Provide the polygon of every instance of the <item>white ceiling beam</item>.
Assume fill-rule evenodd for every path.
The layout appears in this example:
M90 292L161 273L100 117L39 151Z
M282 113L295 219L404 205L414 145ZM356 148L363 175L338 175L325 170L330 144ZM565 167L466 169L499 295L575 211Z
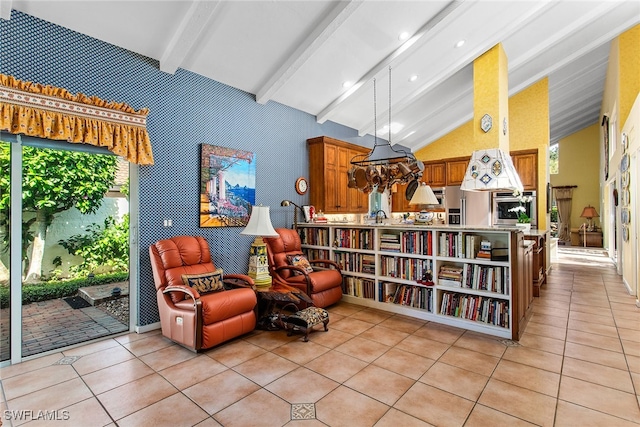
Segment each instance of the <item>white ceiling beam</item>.
M619 32L619 28L612 28L610 31L589 43L582 46L582 48L569 55L564 56L562 59L547 67L538 73L530 77L513 88L513 93L516 93L545 77L550 75L554 72L561 69L582 56L615 38ZM602 19L602 11L598 17L590 13L584 20L580 20L580 25L574 28L573 32L590 24L595 19ZM547 49L550 45L551 41L546 40L538 45L540 51L538 54ZM536 60L536 57L528 56L526 61L520 61L516 60L517 67L525 66L526 62ZM626 27L638 22L636 17L630 17L623 26ZM562 39L554 37L555 43L560 43Z
M372 79L377 73L386 68L395 60L401 56L410 52L412 47L422 38L427 34L435 30L440 24L444 25L447 18L459 7L463 4L463 1L455 0L450 3L417 31L414 35L393 52L383 59L373 67L363 76L348 90L333 101L318 114L316 118L318 123L324 123L335 110L347 99L364 85L368 81Z
M531 8L514 20L508 25L498 29L494 34L488 34L487 38L480 43L476 44L476 48L470 50L463 56L440 73L418 88L407 96L393 103L393 108L397 114L401 114L405 110L413 108L413 104L423 96L466 66L488 50L522 27L522 25L555 5L551 2L539 2L533 4ZM360 133L369 133L373 127L373 119L358 128Z
M270 100L292 77L303 65L306 61L314 55L346 21L362 4L362 0L351 0L349 1L340 1L314 29L287 59L283 62L279 68L260 89L256 92L256 102L260 104L264 104Z
M13 0L0 0L0 18L7 20L9 20L11 16L11 13Z
M203 32L207 30L207 24L221 3L221 1L195 0L189 9L182 19L179 26L160 59L160 70L167 73L174 74L181 65L200 37Z

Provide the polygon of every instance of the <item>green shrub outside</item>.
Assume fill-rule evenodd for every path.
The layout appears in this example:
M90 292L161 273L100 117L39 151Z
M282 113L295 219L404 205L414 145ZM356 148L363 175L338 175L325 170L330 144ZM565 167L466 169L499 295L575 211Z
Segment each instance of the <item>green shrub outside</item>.
M57 280L33 284L24 284L22 287L22 305L31 303L72 296L76 294L79 288L90 286L119 282L128 280L129 276L129 272L120 272L101 275L93 277L85 277L63 281ZM5 308L9 307L10 301L9 285L0 285L0 308Z

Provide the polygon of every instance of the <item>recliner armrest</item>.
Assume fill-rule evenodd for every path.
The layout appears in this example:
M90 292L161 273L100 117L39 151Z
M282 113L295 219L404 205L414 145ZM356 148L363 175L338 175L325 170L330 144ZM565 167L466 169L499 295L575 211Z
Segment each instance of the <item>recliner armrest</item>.
M340 267L338 263L334 261L326 259L316 259L314 260L309 260L310 264L322 264L334 267L335 269L340 270Z
M223 277L223 281L225 285L229 285L230 288L252 288L254 284L254 280L250 276L242 274L225 274Z
M164 288L163 293L177 292L181 292L185 293L191 297L194 301L200 298L200 294L193 288L187 286L181 285L171 285Z
M283 270L291 270L296 271L303 275L308 276L308 274L306 270L300 267L291 265L284 265L277 267L273 270L277 272Z

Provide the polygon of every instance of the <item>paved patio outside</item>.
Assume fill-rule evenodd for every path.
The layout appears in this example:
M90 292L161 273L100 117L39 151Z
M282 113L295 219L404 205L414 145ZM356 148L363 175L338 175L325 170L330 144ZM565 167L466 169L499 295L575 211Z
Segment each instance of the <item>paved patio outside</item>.
M62 299L56 299L23 305L23 332L22 352L24 357L110 335L128 330L128 326L99 308L93 307L74 309ZM8 308L0 310L0 360L7 360L10 356L9 340L10 326L10 313Z

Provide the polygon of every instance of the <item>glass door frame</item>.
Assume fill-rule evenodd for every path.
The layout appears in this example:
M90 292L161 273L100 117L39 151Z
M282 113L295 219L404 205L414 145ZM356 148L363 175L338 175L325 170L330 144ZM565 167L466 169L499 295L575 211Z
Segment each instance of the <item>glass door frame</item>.
M22 361L41 356L42 354L31 356L27 358L22 358L22 250L21 245L22 229L22 147L28 145L44 148L67 149L104 154L113 154L102 148L79 144L73 144L62 141L48 140L0 132L0 136L3 141L10 143L11 163L10 170L11 184L10 265L10 364L16 364ZM130 227L129 232L129 289L129 332L135 331L138 320L139 278L139 241L138 237L139 223L139 170L137 164L130 163L129 174L130 185L129 202ZM5 360L0 366L7 365ZM55 349L56 353L64 349Z

